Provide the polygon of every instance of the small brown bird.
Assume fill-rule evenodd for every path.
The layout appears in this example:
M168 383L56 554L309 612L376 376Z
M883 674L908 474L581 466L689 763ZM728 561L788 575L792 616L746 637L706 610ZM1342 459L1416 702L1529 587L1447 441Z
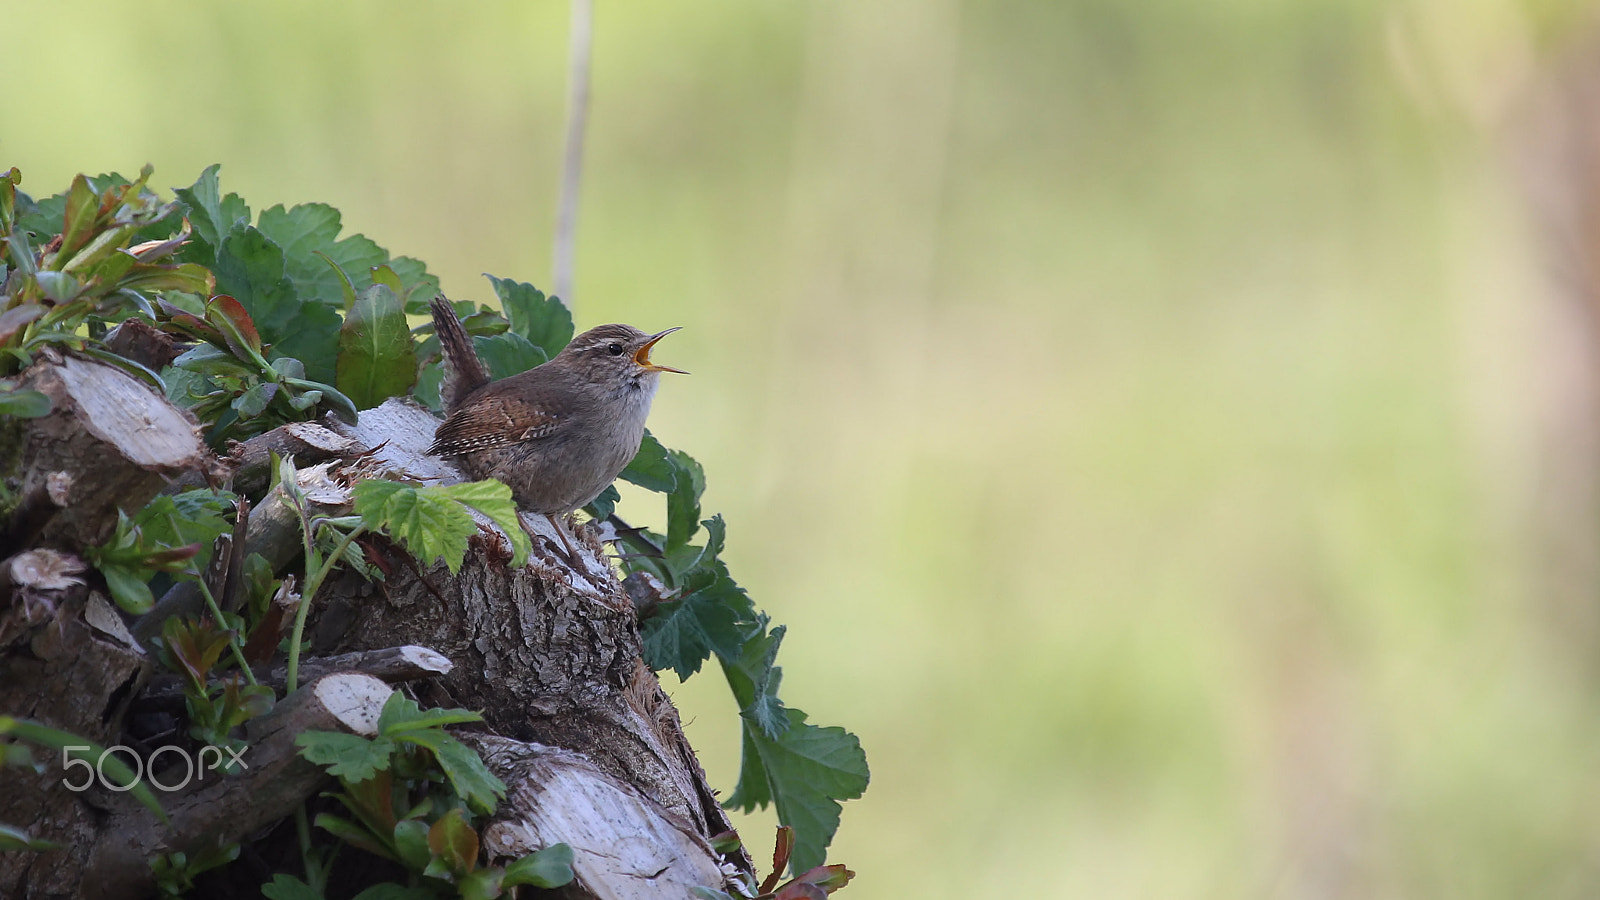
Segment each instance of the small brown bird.
M579 335L547 363L492 383L453 307L441 297L431 302L432 316L447 366L447 377L441 391L447 417L437 430L429 454L456 458L472 478L496 478L509 486L518 507L549 517L571 555L572 548L556 519L588 504L610 485L638 452L660 372L688 373L650 361L651 347L677 327L650 335L624 324L601 325Z

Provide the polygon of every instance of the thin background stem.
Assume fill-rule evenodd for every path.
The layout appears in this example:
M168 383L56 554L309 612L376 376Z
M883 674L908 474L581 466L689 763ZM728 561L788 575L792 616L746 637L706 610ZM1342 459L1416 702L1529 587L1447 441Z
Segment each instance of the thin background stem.
M563 165L554 251L553 276L554 291L571 308L573 304L575 243L583 151L590 95L593 28L593 0L572 0L569 42L569 94Z

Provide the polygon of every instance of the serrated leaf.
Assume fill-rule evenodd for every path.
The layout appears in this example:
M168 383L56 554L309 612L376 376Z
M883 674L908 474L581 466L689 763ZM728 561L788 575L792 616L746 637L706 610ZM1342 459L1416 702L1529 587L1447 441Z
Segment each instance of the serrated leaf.
M327 767L329 774L354 782L367 781L379 771L388 769L396 745L385 737L370 739L358 735L321 731L307 731L297 736L294 743L301 748L299 754L311 762Z
M489 771L477 753L442 730L436 728L401 732L395 736L395 741L415 744L429 749L455 790L473 811L480 814L490 814L505 795L507 786Z
M517 859L505 867L504 886L527 885L543 888L556 888L568 884L575 876L572 866L574 855L572 848L564 843L557 843Z
M356 485L353 490L356 510L369 529L381 531L403 544L415 559L427 565L442 556L452 574L459 572L471 535L477 532L476 523L460 504L437 494L386 481L370 480Z
M464 709L424 708L397 690L387 700L380 715L378 726L379 733L386 736L393 736L403 732L452 724L483 722L481 715Z
M521 525L516 506L509 488L497 480L484 480L433 488L446 497L471 507L494 522L508 536L513 548L512 567L524 566L531 551L531 542Z
M217 251L215 269L217 289L238 299L254 322L263 341L272 345L271 357L287 356L302 360L310 380L331 383L336 379L335 362L338 353L340 317L332 307L319 302L301 300L287 275L282 250L261 231L241 222L227 233Z
M677 468L666 449L647 429L639 449L630 463L620 474L621 478L648 490L663 493L670 493L675 489Z
M361 410L376 407L390 397L406 395L415 382L417 365L414 345L399 298L387 285L373 284L361 292L346 317L339 333L336 386Z
M669 456L674 465L676 485L668 497L668 525L666 547L668 551L686 545L698 529L700 513L700 499L705 487L703 468L697 461L682 451L671 450Z
M684 593L680 598L660 605L656 614L642 623L645 662L655 670L672 669L682 680L694 674L713 651L722 657L737 658L756 619L753 607L747 595L728 575L724 566L717 563L693 572L684 585Z
M773 739L746 721L743 725L743 756L738 786L723 806L747 811L775 802L780 823L794 828L795 843L790 870L800 872L823 865L826 850L839 825L840 801L859 798L866 788L870 777L866 759L856 736L839 727L820 727L806 723L806 715L797 709L787 709L788 726L781 736Z
M326 203L299 204L287 210L280 203L260 213L257 227L280 247L284 253L285 271L303 300L319 300L328 305L341 306L342 288L340 278L318 254L322 254L341 269L358 293L371 286L370 268L386 263L389 255L374 242L360 234L337 238L342 227L340 212Z
M236 223L250 219L250 209L237 194L230 194L225 198L221 196L218 175L220 164L214 164L206 168L191 187L174 189L174 193L187 207L187 215L199 240L190 246L186 254L200 263L208 265L215 260L216 250Z
M777 738L789 725L783 705L777 696L782 676L781 667L774 665L776 656L786 631L785 626L777 626L767 633L763 616L762 625L754 637L746 641L741 653L735 658L721 657L720 662L731 690L740 708L741 717L770 737Z
M534 346L542 350L546 358L553 358L574 336L574 326L570 311L558 298L548 297L532 285L487 275L510 323L511 331L525 338Z
M521 335L510 331L498 335L473 337L473 342L476 352L488 368L493 379L499 380L542 364L549 358L544 352Z
M595 520L604 520L612 515L616 504L620 499L620 494L614 485L609 485L592 501L584 508Z

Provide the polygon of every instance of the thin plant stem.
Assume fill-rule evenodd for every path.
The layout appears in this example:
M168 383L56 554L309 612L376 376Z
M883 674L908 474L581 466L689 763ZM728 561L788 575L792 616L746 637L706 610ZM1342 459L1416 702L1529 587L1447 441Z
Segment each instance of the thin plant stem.
M301 645L307 615L316 593L327 576L340 561L349 545L357 536L365 532L364 525L357 525L344 535L327 558L317 565L314 549L307 553L307 578L300 605L297 610L290 643L286 684L286 694L292 694L298 687L298 668Z
M251 685L256 686L258 682L242 653L237 633L229 632L229 646L235 660ZM197 577L197 584L205 600L211 614L220 628L223 623L222 614L218 604L203 577Z

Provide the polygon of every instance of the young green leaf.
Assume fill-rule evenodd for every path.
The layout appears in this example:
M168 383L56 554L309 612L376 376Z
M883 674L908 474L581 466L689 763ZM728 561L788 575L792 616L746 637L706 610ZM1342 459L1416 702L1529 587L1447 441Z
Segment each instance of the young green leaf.
M416 559L427 564L442 557L453 574L459 571L471 535L477 532L477 525L465 508L469 506L491 519L506 533L513 546L513 566L524 565L531 550L531 543L519 523L509 489L499 482L489 481L419 488L381 480L367 480L353 489L356 511L369 529L381 531L403 544Z
M572 881L575 876L572 866L574 855L571 847L564 843L558 843L519 858L505 867L504 886L529 885L546 889L561 887Z
M328 773L351 782L361 782L371 778L379 771L388 769L396 745L386 737L371 739L357 735L322 731L307 731L297 736L295 742L300 748L300 755L314 763L328 767Z
M506 786L488 770L477 753L451 736L440 727L400 732L394 736L394 741L415 744L429 750L455 790L475 813L488 814L492 812L499 800L505 796Z
M381 713L378 724L379 733L388 736L394 736L404 732L453 724L475 723L483 721L482 715L463 709L423 708L397 690L387 700Z
M385 284L373 284L360 293L355 303L349 311L340 330L336 385L360 410L375 407L390 397L406 395L415 382L417 372L415 349L399 298Z
M0 415L14 416L20 418L38 418L49 414L52 408L52 402L48 396L36 390L12 390L0 392Z

